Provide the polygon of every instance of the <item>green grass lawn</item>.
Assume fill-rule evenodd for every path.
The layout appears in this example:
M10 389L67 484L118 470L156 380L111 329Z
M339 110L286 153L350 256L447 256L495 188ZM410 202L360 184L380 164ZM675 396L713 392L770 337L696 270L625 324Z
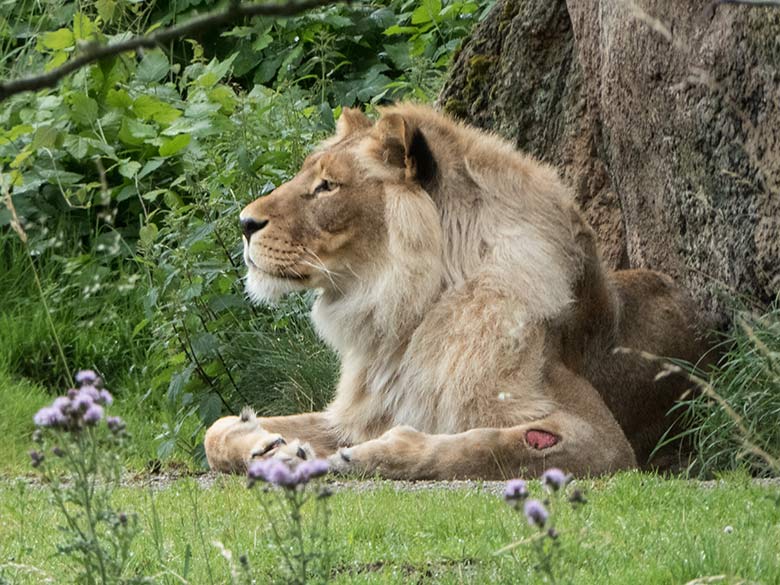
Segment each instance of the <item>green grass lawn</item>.
M556 521L564 570L561 581L579 583L685 583L700 577L723 576L717 583L780 583L780 512L777 489L755 486L745 477L733 477L712 489L702 488L698 483L627 472L612 478L582 482L590 502L577 512L564 505ZM544 583L536 571L529 545L517 547L512 554L495 555L501 547L531 535L534 531L496 495L479 490L397 492L390 481L368 491L339 490L330 500L332 541L335 552L334 583ZM267 523L263 519L257 499L259 492L247 490L241 478L227 477L205 490L192 480L181 480L155 493L147 488L124 488L116 495L122 508L138 512L143 532L135 543L134 565L161 583L229 583L229 565L214 543L220 542L236 556L246 554L261 583L268 582L278 562ZM0 582L15 583L69 582L70 563L57 552L59 520L48 503L45 490L6 483L0 484Z
M40 408L50 403L54 396L65 393L63 388L54 393L48 392L39 385L24 379L10 375L0 367L0 396L4 402L0 411L0 458L0 478L11 478L31 473L28 450L32 448L31 436L35 428L32 421L34 413ZM149 403L140 403L138 393L127 396L118 395L110 413L121 416L132 430L132 438L126 461L127 468L134 471L141 471L157 459L157 446L159 442L155 439L160 435L165 419L162 413L151 409ZM165 464L178 468L195 466L191 461L185 461L181 457L168 460Z

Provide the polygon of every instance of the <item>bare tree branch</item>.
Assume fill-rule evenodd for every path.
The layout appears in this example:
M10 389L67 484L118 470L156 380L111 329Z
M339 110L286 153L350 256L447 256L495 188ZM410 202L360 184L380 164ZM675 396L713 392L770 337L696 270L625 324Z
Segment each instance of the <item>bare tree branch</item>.
M311 9L331 4L334 0L292 0L284 3L241 4L233 1L225 11L214 12L194 18L180 25L158 30L149 35L141 35L116 43L104 45L97 43L92 43L85 46L83 51L63 65L43 74L0 83L0 102L14 94L56 86L60 80L69 74L89 64L124 52L133 51L139 48L153 48L166 42L205 30L223 27L229 23L245 17L264 16L292 16Z

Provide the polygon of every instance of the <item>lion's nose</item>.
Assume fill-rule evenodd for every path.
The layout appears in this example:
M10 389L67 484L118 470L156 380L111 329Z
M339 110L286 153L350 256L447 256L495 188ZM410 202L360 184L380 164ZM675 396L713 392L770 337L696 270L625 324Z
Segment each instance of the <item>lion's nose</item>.
M250 218L245 218L240 220L240 223L242 231L248 242L254 233L264 228L268 224L268 220L257 220Z

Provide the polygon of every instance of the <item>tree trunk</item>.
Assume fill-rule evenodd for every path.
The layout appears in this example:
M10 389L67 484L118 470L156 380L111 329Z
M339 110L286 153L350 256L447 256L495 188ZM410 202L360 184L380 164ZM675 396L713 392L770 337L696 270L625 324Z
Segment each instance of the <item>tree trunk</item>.
M664 271L686 286L712 324L724 324L733 298L741 296L763 307L776 297L780 288L780 9L724 5L715 10L702 0L501 0L460 51L438 102L445 111L512 139L518 147L558 166L571 185L591 224L601 236L604 259L612 268L639 267Z

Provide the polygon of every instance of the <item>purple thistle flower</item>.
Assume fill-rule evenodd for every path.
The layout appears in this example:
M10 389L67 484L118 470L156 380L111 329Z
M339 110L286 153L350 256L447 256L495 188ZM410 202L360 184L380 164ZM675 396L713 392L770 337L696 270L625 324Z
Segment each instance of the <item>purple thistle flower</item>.
M288 466L280 461L276 460L271 461L277 461L278 465L274 465L268 468L267 473L267 481L275 485L287 488L291 488L297 485L298 481L294 473L290 470Z
M52 453L57 457L61 457L65 456L66 452L60 447L55 445L52 449Z
M29 451L29 455L31 459L31 464L33 468L37 468L44 460L45 458L43 454L34 450Z
M89 385L85 385L80 388L76 396L85 395L87 396L94 402L100 403L101 399L100 392L96 387Z
M72 388L67 391L67 397L72 400L75 399L79 392L79 390L75 388Z
M35 425L42 427L58 427L63 426L67 423L67 419L61 410L50 406L41 408L34 416L33 419Z
M508 481L504 491L504 499L508 502L514 502L525 499L528 495L528 491L526 486L526 482L521 479L513 479Z
M329 472L329 463L324 459L313 459L299 464L294 473L297 483L302 484L306 484L312 479L323 476Z
M106 420L107 425L110 431L115 434L120 432L124 430L126 426L124 422L120 417L116 416L109 416Z
M99 392L99 397L97 402L104 405L109 406L113 403L113 398L111 394L108 390L102 389Z
M567 475L561 470L557 468L550 468L543 473L541 480L544 486L550 491L557 491L565 487L571 479L571 476Z
M104 410L100 405L96 404L92 404L86 411L83 415L82 419L85 424L91 426L95 425L103 418Z
M280 464L279 460L267 459L260 460L251 462L247 469L247 474L251 484L254 481L258 481L269 482L268 473L273 466Z
M535 525L541 528L544 526L547 521L549 514L544 505L539 501L535 499L528 499L524 505L524 513L530 525Z
M91 394L82 390L77 393L75 398L72 401L72 406L75 411L83 413L87 411L95 402Z
M278 460L274 459L266 459L264 460L252 462L248 467L247 472L250 487L257 481L264 481L279 486L290 488L295 486L298 482L297 478L285 464Z
M247 475L250 481L255 480L266 481L266 475L265 471L269 460L260 460L258 461L254 461L249 464L247 468Z
M95 371L91 370L81 370L75 374L75 379L77 384L81 386L88 385L95 385L100 379L98 375Z
M72 402L70 398L66 396L60 396L55 399L50 407L60 410L64 414L68 413L68 412L72 406Z

